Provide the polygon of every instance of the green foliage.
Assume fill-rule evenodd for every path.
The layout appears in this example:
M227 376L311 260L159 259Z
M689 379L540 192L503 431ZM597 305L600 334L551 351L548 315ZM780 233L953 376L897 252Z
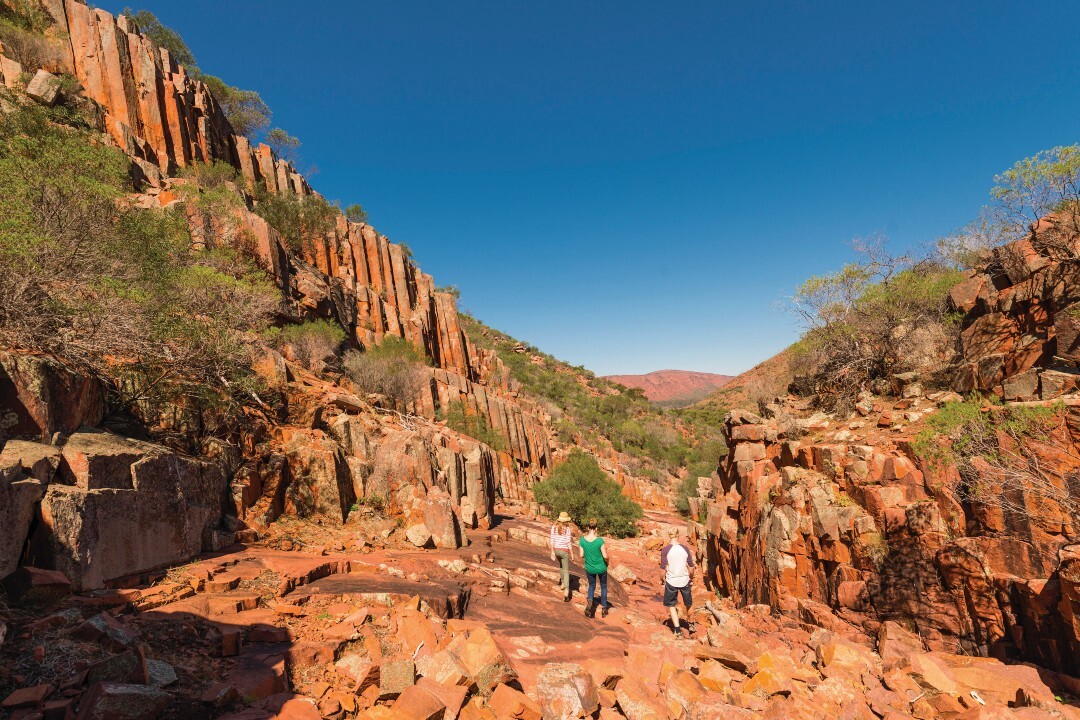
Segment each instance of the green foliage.
M345 354L343 361L345 372L349 379L365 392L383 395L397 408L405 408L418 398L424 383L429 378L423 367L430 364L429 358L408 341L396 336L386 335L379 344L368 349L364 352L350 351Z
M290 248L295 251L302 250L306 242L322 237L334 229L338 212L336 207L318 195L300 196L290 193L279 194L259 192L255 212L265 219L282 237Z
M251 138L255 137L269 126L271 111L256 91L244 90L230 85L218 77L210 75L200 75L199 77L207 86L218 103L233 129L238 134Z
M1033 223L1051 212L1062 210L1077 211L1076 205L1080 197L1080 145L1059 146L1019 161L1012 168L994 177L995 185L990 193L1008 217L1013 220L1022 232L1028 223Z
M435 288L435 292L448 294L459 300L461 296L461 290L455 285L448 285L446 286L438 286Z
M685 516L689 516L690 512L690 506L689 499L698 497L698 475L694 474L690 474L682 479L676 489L675 506L678 512Z
M1056 404L1027 406L1020 405L1000 406L976 395L967 400L947 403L927 419L925 426L916 436L912 447L918 456L937 464L952 462L961 466L975 458L997 463L1008 459L1000 454L996 436L999 432L1015 438L1045 440L1056 425L1062 407Z
M498 451L504 451L506 447L506 440L503 435L495 430L484 415L469 410L462 401L454 401L442 412L441 419L445 420L447 427L477 440Z
M841 407L849 406L857 393L876 380L907 369L908 356L936 356L946 350L944 340L955 321L948 309L948 291L963 278L959 270L932 260L916 261L906 256L889 256L881 239L856 244L866 259L845 266L838 272L810 278L799 287L792 299L792 307L808 327L793 358L802 364L803 377L796 380L799 389L815 395L823 404ZM914 346L909 338L927 338L928 346Z
M365 223L369 220L367 214L363 207L358 203L353 203L346 206L343 211L344 215L350 222L359 223Z
M167 50L174 61L183 66L190 72L197 73L198 69L195 57L180 35L175 31L164 25L160 21L152 12L145 10L133 11L129 8L125 8L123 14L134 22L139 31L158 46Z
M267 331L266 337L280 347L290 346L296 359L308 367L315 369L340 347L346 338L346 334L339 324L328 318L308 321L297 325L290 325L283 328L273 328Z
M12 3L12 8L22 8L21 10L11 9L0 3L0 40L3 44L4 54L19 63L27 73L32 73L56 59L57 52L42 33L49 23L47 14L38 6L33 6L30 0L23 0Z
M556 431L563 442L609 443L617 450L633 456L643 462L642 470L673 469L699 458L699 453L711 453L721 446L723 410L707 409L664 410L651 404L639 389L632 390L597 376L583 368L575 368L489 327L464 314L462 322L468 336L476 345L495 352L511 375L527 392L552 404L557 413L564 416L556 424Z
M119 151L103 146L92 132L56 124L50 111L28 105L0 116L0 274L8 280L0 285L0 339L4 344L52 352L110 379L122 379L131 399L176 392L208 400L242 392L250 373L244 333L263 325L280 296L269 277L231 250L192 252L185 219L178 214L138 209L122 201L128 186L128 160Z
M278 157L295 163L297 157L297 152L301 144L296 137L291 135L281 128L272 128L267 132L265 141L271 148Z
M603 472L592 456L575 448L563 463L555 467L549 477L534 486L533 491L537 501L546 506L554 519L560 512L567 512L576 524L583 526L591 519L596 519L600 533L617 537L629 537L638 534L637 521L644 515L641 507L623 494L618 484Z

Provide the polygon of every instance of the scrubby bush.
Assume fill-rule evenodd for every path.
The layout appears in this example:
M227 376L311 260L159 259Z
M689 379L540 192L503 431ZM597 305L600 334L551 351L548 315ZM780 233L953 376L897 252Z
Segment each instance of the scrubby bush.
M849 407L859 391L894 373L914 369L909 362L911 355L902 351L901 343L915 333L930 338L941 337L941 347L920 349L919 356L933 356L951 350L946 333L936 331L956 320L950 316L947 301L949 290L963 278L959 271L929 259L916 261L907 256L891 256L886 250L881 239L855 244L865 259L847 265L838 272L810 278L801 285L792 299L792 307L807 327L797 356L801 364L801 377L796 380L799 391L814 395L824 406Z
M178 33L165 25L151 12L144 9L136 11L127 8L122 12L129 20L133 21L137 29L146 37L160 47L168 50L171 58L190 72L198 72L195 56Z
M312 370L321 369L328 357L336 352L346 338L346 333L337 322L329 319L310 320L299 325L290 325L283 328L273 328L267 331L267 338L282 348L288 346L296 360Z
M290 193L282 194L259 192L255 212L265 219L282 237L291 250L300 251L307 242L325 235L334 229L338 212L336 207L318 195L300 196Z
M642 508L622 493L620 486L603 471L592 456L575 448L563 463L555 467L549 477L534 486L533 490L536 500L547 507L552 517L566 511L577 525L583 526L591 519L596 519L601 533L618 537L635 536L638 532L637 522L643 515Z
M193 251L185 219L176 213L138 209L127 202L129 160L117 150L103 146L90 131L58 125L50 110L30 106L17 108L0 116L0 277L0 342L6 345L53 352L109 380L124 376L130 400L178 392L205 398L240 391L250 373L244 333L262 327L281 296L269 277L249 262L227 252Z
M20 64L25 72L32 73L56 60L56 50L41 32L26 26L30 23L23 24L8 18L0 17L0 40L3 44L5 54Z
M417 399L428 377L424 368L428 359L411 343L397 336L388 335L377 345L363 352L353 351L347 352L343 360L344 370L350 380L365 392L384 395L396 408L405 408Z
M689 498L698 498L698 475L691 473L681 480L676 489L675 506L679 513L685 516L690 515L690 509Z
M476 412L471 412L462 401L454 401L442 412L441 417L449 428L480 441L495 450L501 451L506 449L506 441L503 435L496 431L485 416Z
M181 177L192 181L179 186L179 194L200 219L202 239L209 249L223 244L234 245L251 253L250 241L239 242L240 224L236 213L245 203L234 184L238 177L238 171L231 165L220 160L212 163L197 163L182 170Z

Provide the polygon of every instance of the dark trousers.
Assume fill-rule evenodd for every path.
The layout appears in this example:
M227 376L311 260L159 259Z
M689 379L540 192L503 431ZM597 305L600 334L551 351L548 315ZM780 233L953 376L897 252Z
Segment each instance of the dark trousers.
M588 583L588 592L587 596L590 603L594 601L595 587L599 578L601 600L600 603L602 607L608 607L607 590L607 584L608 576L607 572L597 574L587 573Z

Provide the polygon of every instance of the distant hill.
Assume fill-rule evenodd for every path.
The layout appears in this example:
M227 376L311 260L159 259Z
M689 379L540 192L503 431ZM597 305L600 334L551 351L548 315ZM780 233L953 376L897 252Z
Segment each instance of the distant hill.
M785 395L794 375L792 366L793 352L791 346L747 371L729 380L720 389L713 391L695 404L702 406L711 406L732 409L756 409L758 399Z
M692 405L728 383L732 376L701 372L669 369L656 371L640 375L611 375L604 378L631 388L640 388L650 401L672 407L676 407Z

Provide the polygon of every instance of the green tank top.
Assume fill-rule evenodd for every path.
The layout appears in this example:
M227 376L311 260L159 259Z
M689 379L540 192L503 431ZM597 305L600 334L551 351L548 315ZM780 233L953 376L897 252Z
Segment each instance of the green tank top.
M587 540L584 536L579 539L579 544L584 553L584 564L586 572L592 574L599 574L607 572L607 564L602 553L601 548L604 544L604 538L598 537L592 541Z

